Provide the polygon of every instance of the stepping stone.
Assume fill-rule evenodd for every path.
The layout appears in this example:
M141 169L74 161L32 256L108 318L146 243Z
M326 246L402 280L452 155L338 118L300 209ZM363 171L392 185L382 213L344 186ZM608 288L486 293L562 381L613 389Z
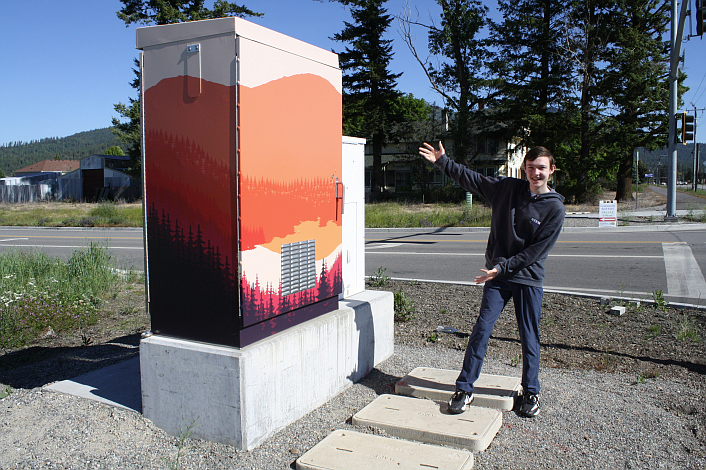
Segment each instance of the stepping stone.
M397 382L394 393L415 397L447 402L454 393L456 380L460 372L451 370L422 367L418 367ZM472 405L475 406L509 411L513 409L515 400L521 388L521 378L486 374L481 373L475 384Z
M368 434L345 430L335 430L296 461L296 470L405 470L410 469L469 470L473 468L474 458L471 452Z
M354 425L373 426L399 438L429 443L463 448L473 451L481 451L486 449L502 425L502 414L499 410L470 406L462 414L451 414L447 412L448 404L428 400L396 395L381 395L353 416L352 421Z

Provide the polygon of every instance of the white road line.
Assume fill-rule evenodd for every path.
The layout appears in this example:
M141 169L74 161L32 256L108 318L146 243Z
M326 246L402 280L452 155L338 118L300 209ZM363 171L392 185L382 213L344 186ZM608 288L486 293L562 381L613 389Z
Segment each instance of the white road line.
M0 247L11 247L34 248L64 248L81 249L88 247L85 245L70 245L66 246L50 245L39 245L17 244L10 244L4 245L3 243ZM109 250L139 250L143 251L143 247L121 247L107 246L106 248Z
M366 254L377 254L400 255L422 255L445 256L485 256L485 253L450 253L446 252L442 253L438 252L412 252L390 251L376 251L366 250ZM569 257L590 258L625 258L646 259L651 258L658 259L662 259L664 256L656 255L597 255L575 254L560 254L554 255L550 254L549 257L564 257L571 258Z
M694 298L706 299L706 281L690 248L686 243L662 243L667 281L667 290L670 295L679 295Z
M402 243L385 243L373 242L370 246L375 249L385 249L397 247L402 245Z
M18 241L19 240L28 240L28 238L10 238L12 239L8 239L0 240L0 242Z

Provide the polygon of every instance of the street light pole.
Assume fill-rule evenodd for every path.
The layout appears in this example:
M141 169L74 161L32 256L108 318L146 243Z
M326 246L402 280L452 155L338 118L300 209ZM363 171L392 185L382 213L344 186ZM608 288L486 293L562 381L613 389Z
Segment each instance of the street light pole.
M669 156L669 166L667 186L667 213L664 221L673 222L677 222L676 211L676 185L677 163L676 124L676 115L678 107L678 70L685 18L687 10L688 0L682 0L680 16L677 16L677 0L671 0L672 17L671 28L671 43L670 66L669 82L670 88L668 148Z

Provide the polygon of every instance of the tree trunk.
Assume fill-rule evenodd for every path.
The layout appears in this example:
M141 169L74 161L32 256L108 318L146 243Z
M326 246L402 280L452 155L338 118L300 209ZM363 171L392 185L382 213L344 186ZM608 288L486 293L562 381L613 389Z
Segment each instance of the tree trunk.
M632 175L633 171L632 159L623 158L620 163L617 175L617 183L616 200L622 202L634 200L632 193Z

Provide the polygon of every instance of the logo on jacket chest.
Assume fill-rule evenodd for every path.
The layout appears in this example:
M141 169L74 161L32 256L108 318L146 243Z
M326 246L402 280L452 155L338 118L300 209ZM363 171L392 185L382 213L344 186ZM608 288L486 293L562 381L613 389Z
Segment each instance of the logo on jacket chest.
M536 226L540 226L541 223L542 222L537 219L533 217L530 220L532 224Z

